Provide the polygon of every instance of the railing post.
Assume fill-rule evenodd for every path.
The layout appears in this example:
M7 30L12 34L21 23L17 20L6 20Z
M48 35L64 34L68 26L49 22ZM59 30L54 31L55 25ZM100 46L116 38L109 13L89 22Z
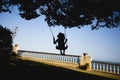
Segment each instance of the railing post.
M83 53L83 56L80 57L80 66L82 67L86 67L86 70L91 70L91 62L92 60L90 56L88 56L88 53Z

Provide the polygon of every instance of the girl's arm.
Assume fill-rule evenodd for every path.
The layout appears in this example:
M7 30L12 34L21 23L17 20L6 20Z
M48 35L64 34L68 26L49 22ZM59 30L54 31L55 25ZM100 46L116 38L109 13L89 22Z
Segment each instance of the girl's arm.
M57 40L55 40L54 36L53 38L53 43L56 44Z
M67 41L67 39L65 39L65 44Z

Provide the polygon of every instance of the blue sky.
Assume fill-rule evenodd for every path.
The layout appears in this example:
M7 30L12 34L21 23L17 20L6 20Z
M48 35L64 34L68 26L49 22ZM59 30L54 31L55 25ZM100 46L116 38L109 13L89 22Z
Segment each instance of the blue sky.
M66 54L77 55L81 55L84 53L88 53L94 60L98 60L114 62L119 62L120 64L120 27L116 28L109 29L107 28L101 28L97 30L94 30L92 31L90 26L85 26L87 27L82 27L81 29L77 28L70 28L66 29L66 32L68 40L68 49L66 50ZM17 34L14 40L14 44L19 44L20 49L23 50L27 50L44 52L48 52L52 53L61 54L58 52L60 51L55 49L55 45L53 43L52 36L49 28L47 24L44 20L44 16L34 19L28 21L21 18L18 14L14 13L0 13L0 24L12 30L17 26L18 28ZM58 38L56 37L59 32L63 32L64 34L64 28L61 26L55 26L57 27L52 27L52 30L54 34L55 38Z

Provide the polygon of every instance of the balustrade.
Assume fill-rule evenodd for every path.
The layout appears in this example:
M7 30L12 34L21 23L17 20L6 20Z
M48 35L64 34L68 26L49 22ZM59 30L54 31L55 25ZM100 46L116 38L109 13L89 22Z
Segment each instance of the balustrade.
M38 52L34 52L30 51L32 52L28 51L30 52L26 51L19 51L19 55L21 56L34 57L43 59L48 60L53 60L65 62L70 63L72 63L79 64L77 63L81 61L77 61L81 59L77 59L81 56L76 56L72 55L74 56L70 55L62 55L56 54L52 54L48 53L50 54L46 53Z
M105 62L99 61L92 61L92 70L99 71L107 72L111 73L115 73L120 74L120 64L118 63Z

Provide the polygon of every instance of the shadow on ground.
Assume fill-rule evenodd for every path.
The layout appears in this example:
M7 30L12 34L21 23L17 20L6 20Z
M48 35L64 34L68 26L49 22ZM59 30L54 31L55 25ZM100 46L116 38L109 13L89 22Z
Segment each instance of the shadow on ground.
M0 79L1 80L114 80L109 78L108 78L94 75L80 72L75 71L67 69L61 67L57 67L48 65L41 63L31 61L19 59L20 58L10 57L9 65L8 65L9 67L7 69L3 68L5 69L0 69L2 71L0 72L3 79Z

